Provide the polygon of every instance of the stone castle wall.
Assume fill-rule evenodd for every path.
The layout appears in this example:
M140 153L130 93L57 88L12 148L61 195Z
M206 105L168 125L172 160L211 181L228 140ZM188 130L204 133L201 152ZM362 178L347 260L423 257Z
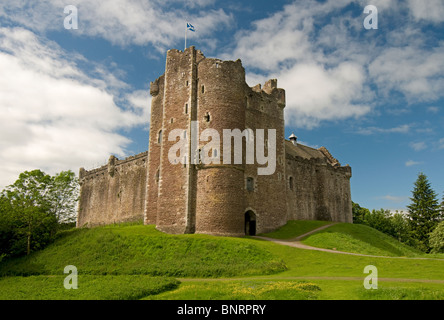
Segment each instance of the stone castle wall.
M147 152L121 160L111 155L107 165L101 167L93 170L87 171L81 168L79 173L80 187L80 196L77 221L77 227L102 225L120 222L142 220L144 215L146 184L147 160Z
M285 188L285 175L286 169L284 159L285 154L284 141L285 141L284 122L285 90L277 88L277 80L269 80L262 88L260 84L250 89L247 96L246 117L246 126L254 131L257 139L257 129L265 129L265 142L268 142L267 129L276 129L276 168L274 174L270 175L258 175L257 171L258 167L266 167L266 165L246 165L245 180L253 177L254 189L251 191L244 187L244 194L247 203L247 207L242 213L249 210L254 213L256 221L256 233L261 233L274 230L283 225L287 222L286 211L286 203ZM269 153L267 147L265 153Z
M302 150L299 156L293 152L287 152L286 157L286 168L287 172L286 182L287 186L286 191L286 198L288 220L318 220L344 222L352 223L352 214L350 186L351 168L348 166L341 167L337 162L332 164L329 158L322 157L322 151L312 149L302 145L293 146L288 140L286 144L288 150L294 151L299 148L311 153L308 157Z

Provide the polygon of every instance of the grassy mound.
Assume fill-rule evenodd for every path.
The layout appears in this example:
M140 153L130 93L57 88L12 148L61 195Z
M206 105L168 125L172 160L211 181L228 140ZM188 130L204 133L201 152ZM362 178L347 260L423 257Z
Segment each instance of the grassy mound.
M5 261L0 264L0 275L16 276L21 275L63 275L64 266L73 265L78 269L79 275L142 275L176 277L213 277L268 274L284 271L286 267L282 260L246 239L222 237L215 237L203 235L168 235L155 230L154 226L133 225L99 227L90 229L77 229L66 232L57 240L45 249L26 257Z
M327 224L333 223L329 221L323 221L301 220L290 220L282 227L275 231L269 233L261 234L261 236L265 236L270 238L279 239L289 239L297 237L310 231L323 226Z
M320 231L305 238L302 242L305 244L316 247L348 252L381 256L399 256L414 257L423 255L421 252L401 243L392 237L386 235L379 231L367 226L358 224L340 223Z

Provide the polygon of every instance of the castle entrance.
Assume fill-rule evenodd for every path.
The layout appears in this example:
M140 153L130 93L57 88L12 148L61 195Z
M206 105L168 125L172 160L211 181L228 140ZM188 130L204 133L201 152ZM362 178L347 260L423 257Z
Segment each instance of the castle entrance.
M254 212L250 210L245 213L245 235L256 235L256 216Z

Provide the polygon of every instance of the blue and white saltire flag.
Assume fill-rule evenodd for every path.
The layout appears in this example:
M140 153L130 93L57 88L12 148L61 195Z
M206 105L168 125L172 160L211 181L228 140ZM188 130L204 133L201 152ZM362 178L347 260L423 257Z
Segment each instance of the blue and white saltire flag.
M189 30L193 32L195 32L195 30L194 26L189 23L187 23L187 30Z

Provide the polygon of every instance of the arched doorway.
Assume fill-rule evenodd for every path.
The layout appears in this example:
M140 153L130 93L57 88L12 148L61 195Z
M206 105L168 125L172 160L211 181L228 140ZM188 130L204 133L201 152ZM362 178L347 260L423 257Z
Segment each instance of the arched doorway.
M245 213L245 235L256 235L256 216L254 212L250 210Z

